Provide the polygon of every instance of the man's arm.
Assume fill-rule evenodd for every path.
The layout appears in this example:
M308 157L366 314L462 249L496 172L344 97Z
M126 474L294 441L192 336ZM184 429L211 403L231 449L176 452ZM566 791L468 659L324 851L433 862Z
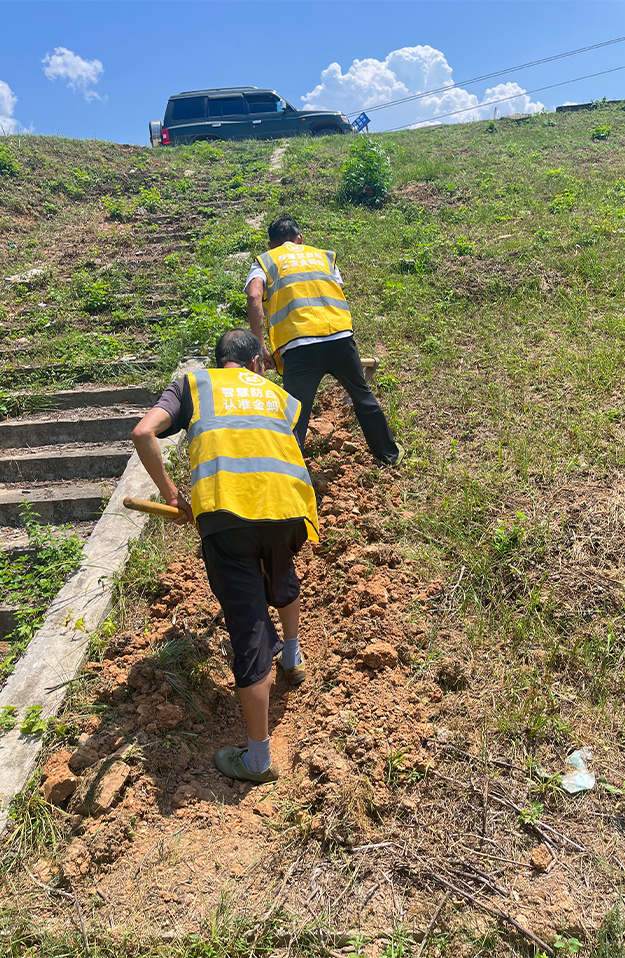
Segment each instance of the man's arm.
M136 426L131 435L134 444L140 459L146 470L159 490L166 503L183 510L187 517L176 521L178 525L188 521L193 523L193 513L190 505L173 483L165 469L160 448L156 437L169 428L173 422L172 417L163 409L159 407L153 407Z
M251 331L259 340L263 346L263 362L266 369L270 369L275 368L274 360L264 344L264 328L265 322L263 304L264 282L259 276L250 281L247 291L247 309L248 319Z

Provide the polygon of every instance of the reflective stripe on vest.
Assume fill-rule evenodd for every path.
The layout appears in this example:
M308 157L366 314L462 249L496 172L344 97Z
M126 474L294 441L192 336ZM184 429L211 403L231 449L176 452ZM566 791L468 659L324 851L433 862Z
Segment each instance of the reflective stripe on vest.
M294 243L286 243L261 255L256 260L266 273L266 287L264 302L270 349L279 372L284 369L278 351L292 340L310 336L323 337L352 329L350 312L340 286L334 279L332 273L335 262L334 251L326 251Z
M194 517L207 512L226 511L250 521L279 520L302 518L306 521L309 538L318 542L318 525L315 494L298 445L292 430L299 415L300 403L282 389L249 370L238 368L207 370L188 376L193 407L188 433L191 464L191 499Z

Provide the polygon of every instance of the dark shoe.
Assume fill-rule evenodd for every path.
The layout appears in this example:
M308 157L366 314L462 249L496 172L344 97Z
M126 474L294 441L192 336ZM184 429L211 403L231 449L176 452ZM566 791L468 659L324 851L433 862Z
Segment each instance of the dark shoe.
M397 455L394 459L386 461L386 464L397 468L401 464L405 457L405 449L400 443L396 442L399 451Z
M247 752L247 748L225 747L220 749L215 753L214 761L218 770L231 779L261 783L275 782L279 777L279 770L273 763L265 771L256 773L249 771L243 761L243 757Z
M306 665L304 656L300 652L301 660L300 664L290 669L285 669L282 665L282 651L276 657L277 662L283 669L283 671L288 683L292 686L297 686L303 683L306 678Z

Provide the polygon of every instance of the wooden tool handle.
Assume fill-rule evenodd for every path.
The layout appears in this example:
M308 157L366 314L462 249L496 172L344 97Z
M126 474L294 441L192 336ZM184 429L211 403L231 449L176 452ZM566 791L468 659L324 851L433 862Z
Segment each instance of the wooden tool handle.
M125 508L171 519L178 519L185 515L184 511L175 507L159 503L137 498L125 497L123 503Z

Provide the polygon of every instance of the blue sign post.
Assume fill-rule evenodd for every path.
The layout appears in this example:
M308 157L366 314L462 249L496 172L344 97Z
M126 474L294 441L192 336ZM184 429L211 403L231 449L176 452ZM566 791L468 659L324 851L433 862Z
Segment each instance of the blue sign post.
M362 112L356 119L352 121L352 125L360 132L363 128L369 124L370 120L366 113Z

